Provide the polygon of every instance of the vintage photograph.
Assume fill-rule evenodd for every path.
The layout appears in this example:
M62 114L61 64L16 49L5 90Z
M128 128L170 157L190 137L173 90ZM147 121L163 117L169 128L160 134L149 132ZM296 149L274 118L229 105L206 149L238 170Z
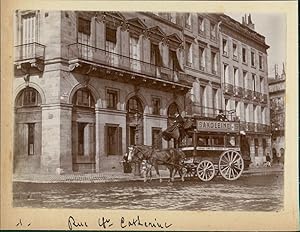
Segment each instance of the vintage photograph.
M277 212L284 209L285 131L286 31L286 15L248 12L232 13L116 11L15 10L14 25L13 132L13 208L40 208L172 210L203 211L250 211Z

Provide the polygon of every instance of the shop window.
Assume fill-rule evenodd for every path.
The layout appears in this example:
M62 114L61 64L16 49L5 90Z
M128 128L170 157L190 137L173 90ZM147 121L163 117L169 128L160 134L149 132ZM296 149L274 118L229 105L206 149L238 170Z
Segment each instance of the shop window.
M105 137L106 143L105 141L107 155L121 155L122 153L122 128L117 125L111 124L107 124L105 127Z
M117 90L107 89L107 108L112 109L117 109L118 97L118 92Z
M33 123L28 123L28 155L34 155L34 138L35 124Z
M162 148L162 143L161 128L159 128L153 127L152 130L152 145L154 149L158 149L161 150Z
M160 98L154 97L152 98L152 102L153 114L156 115L160 115L160 103L161 105L160 100Z

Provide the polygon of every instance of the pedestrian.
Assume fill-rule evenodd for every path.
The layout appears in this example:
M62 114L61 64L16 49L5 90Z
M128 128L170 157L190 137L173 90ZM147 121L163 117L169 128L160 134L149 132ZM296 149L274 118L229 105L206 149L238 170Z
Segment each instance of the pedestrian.
M216 119L220 121L228 121L228 120L225 115L223 111L224 110L219 110L219 114L217 115Z
M142 175L144 179L144 183L145 181L146 183L148 176L151 182L152 179L152 164L147 160L142 160L141 165L141 175Z
M265 166L270 167L271 167L271 158L268 153L266 156L266 162Z
M246 138L246 133L244 131L240 131L241 136L240 137L240 143L241 151L243 158L245 162L245 168L248 168L251 162L250 153L250 148L247 137Z

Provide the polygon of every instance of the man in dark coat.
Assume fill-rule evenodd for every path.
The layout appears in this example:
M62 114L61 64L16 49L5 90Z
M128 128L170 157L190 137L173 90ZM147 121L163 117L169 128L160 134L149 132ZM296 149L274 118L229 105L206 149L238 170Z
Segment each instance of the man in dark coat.
M219 110L219 114L217 115L216 119L220 121L228 121L228 120L225 115L223 111L224 110Z

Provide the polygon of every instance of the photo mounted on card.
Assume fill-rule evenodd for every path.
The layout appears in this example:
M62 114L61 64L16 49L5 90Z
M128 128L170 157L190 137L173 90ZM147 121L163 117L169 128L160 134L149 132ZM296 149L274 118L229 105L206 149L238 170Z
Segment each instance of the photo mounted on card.
M292 106L297 102L296 80L288 76L296 75L296 37L286 35L296 35L296 18L295 3L261 2L220 3L212 2L159 2L116 2L93 1L51 2L32 1L23 3L13 1L3 4L5 8L2 33L7 35L1 56L4 61L3 71L5 78L1 78L3 93L3 123L1 144L4 148L1 157L3 183L2 206L2 229L118 230L225 230L297 229L297 197L296 112Z

